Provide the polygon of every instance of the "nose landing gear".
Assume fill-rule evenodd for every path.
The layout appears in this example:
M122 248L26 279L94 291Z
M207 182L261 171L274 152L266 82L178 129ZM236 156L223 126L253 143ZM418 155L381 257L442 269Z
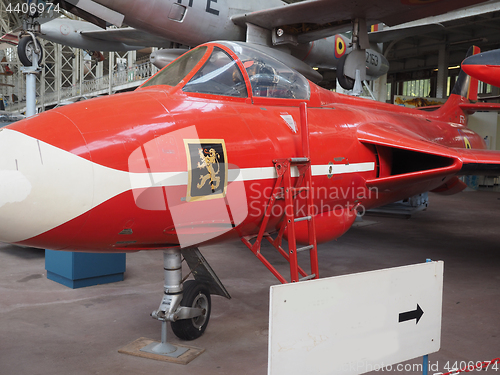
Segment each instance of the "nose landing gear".
M37 54L37 62L41 63L43 56L43 49L39 42L33 34L34 33L28 33L30 34L21 38L18 44L17 50L19 59L21 63L25 66L30 67L38 64L34 64L33 54Z
M170 322L172 330L176 336L183 340L194 340L203 335L209 323L211 308L211 294L217 294L229 298L231 297L197 248L181 249L176 248L165 250L163 254L164 262L164 295L158 309L150 315L162 323L161 334L161 342L151 342L147 345L141 347L139 351L148 355L164 357L183 364L183 357L190 361L205 350L181 345L173 345L167 342L167 323ZM182 257L184 257L195 279L183 282L182 275ZM135 353L128 350L120 350L124 353L143 356L134 349Z

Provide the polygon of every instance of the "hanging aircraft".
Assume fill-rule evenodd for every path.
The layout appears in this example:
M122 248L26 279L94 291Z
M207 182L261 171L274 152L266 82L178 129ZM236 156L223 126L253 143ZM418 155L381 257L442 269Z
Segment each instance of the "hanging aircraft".
M281 282L295 282L319 277L317 245L339 237L350 228L359 212L428 191L446 194L456 193L467 187L458 176L473 174L498 174L500 170L500 152L487 151L482 137L467 128L468 113L479 110L500 110L500 104L472 103L467 97L471 79L462 72L448 101L436 112L426 112L334 93L319 87L278 60L247 43L227 41L207 43L189 51L162 70L133 92L93 99L53 109L0 129L0 241L19 245L67 251L104 252L164 251L165 293L158 309L152 315L163 322L170 321L175 334L184 339L195 339L205 332L210 316L212 293L229 296L198 250L200 246L241 239ZM283 276L261 253L261 242L268 240L290 264L290 279ZM187 259L196 281L182 282L181 257ZM311 272L298 264L307 253Z
M469 57L462 62L462 69L471 76L479 80L497 87L500 87L500 49L489 51L474 55Z
M317 83L323 77L313 68L336 69L339 82L345 89L352 89L356 76L356 70L360 70L360 80L376 79L388 72L388 62L375 44L381 40L396 39L418 33L432 32L440 25L420 25L408 28L367 33L367 26L379 22L394 25L484 2L487 0L464 1L436 0L403 0L395 2L390 0L377 1L377 12L371 10L367 13L365 4L355 7L348 2L332 0L314 0L291 4L278 0L255 1L199 0L171 0L155 2L145 0L123 1L104 0L68 1L57 0L55 4L103 28L99 30L94 30L66 21L65 29L77 31L67 33L48 31L40 34L50 40L86 49L96 50L92 44L118 47L140 45L153 46L156 41L160 47L171 42L193 47L212 40L237 40L272 47L279 59L289 54L287 64L292 65L309 79ZM163 67L186 51L169 48L155 52L153 58L156 66ZM131 27L111 31L103 29L109 24L120 26L125 24ZM340 33L353 30L352 37ZM367 35L374 36L373 44ZM21 48L20 55L25 54Z
M160 37L131 28L121 28L123 29L110 28L105 31L106 38L100 38L92 33L102 34L103 30L99 27L91 23L85 21L62 18L49 19L45 18L42 20L38 18L33 35L52 42L89 51L91 55L99 55L101 51L126 51L137 50L149 47L171 48L173 43ZM32 57L31 53L34 48L34 38L30 35L26 35L21 26L0 38L0 48L17 47L19 59L24 66L32 66ZM177 53L177 57L181 54L182 53ZM176 55L173 51L172 56ZM119 34L115 36L116 32Z
M485 0L460 1L442 0L378 0L375 8L367 2L357 4L336 0L311 0L288 4L282 0L250 1L206 0L170 0L159 2L128 0L99 0L73 1L57 0L60 6L89 21L104 26L108 22L119 26L124 24L174 42L193 47L205 42L216 40L236 40L265 45L287 53L308 65L308 69L299 70L308 78L316 82L322 78L313 68L337 69L337 77L341 86L348 90L353 88L356 77L356 70L360 71L359 80L375 79L385 74L388 69L387 60L374 43L370 44L367 26L380 23L392 26L486 2ZM412 28L377 32L377 40L384 39L383 34L394 40L409 34L434 30L438 25L420 25ZM157 62L168 63L179 54L171 55L172 49L156 52L155 58ZM348 39L339 33L352 30L352 37ZM296 68L302 65L297 63Z

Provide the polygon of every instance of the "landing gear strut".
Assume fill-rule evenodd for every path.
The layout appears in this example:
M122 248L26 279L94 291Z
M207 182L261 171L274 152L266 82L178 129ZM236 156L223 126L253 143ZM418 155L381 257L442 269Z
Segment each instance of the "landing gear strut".
M31 11L23 21L23 31L17 47L18 57L23 66L21 70L26 76L26 116L29 117L36 114L36 77L41 71L41 65L43 58L43 49L36 37L36 33L40 31L39 24L36 19L40 14Z
M204 333L209 321L211 309L211 294L218 294L230 298L222 284L197 248L183 249L166 249L163 254L164 262L164 294L159 308L151 313L152 317L162 322L161 337L161 343L152 343L141 349L141 351L173 357L178 357L186 352L188 348L173 345L167 342L167 322L171 322L171 327L175 335L184 340L193 340L198 338ZM189 280L183 283L182 274L182 258L183 256L196 280Z
M183 302L184 293L182 281L182 262L180 249L170 249L164 251L163 255L164 261L164 294L158 310L152 312L152 317L162 322L161 337L161 343L155 343L141 350L158 354L167 355L176 357L182 355L188 348L178 347L167 342L167 322L171 322L175 334L180 338L186 340L190 340L200 337L207 325L210 312L210 295L204 297L200 300L209 302L201 304L193 298L192 294L193 287L191 286L186 290L186 297L192 300ZM207 324L202 324L203 330L196 330L193 322L203 321ZM198 290L203 290L203 284L193 281L186 285L188 286L195 283ZM189 328L183 329L179 327L187 327ZM193 329L189 329L192 325Z

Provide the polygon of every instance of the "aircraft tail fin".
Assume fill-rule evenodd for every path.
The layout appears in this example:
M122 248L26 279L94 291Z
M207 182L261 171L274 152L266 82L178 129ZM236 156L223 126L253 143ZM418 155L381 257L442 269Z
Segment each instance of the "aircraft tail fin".
M457 80L452 90L451 94L458 95L467 99L473 101L477 100L478 96L478 80L468 75L461 69ZM479 47L475 46L471 46L467 53L466 58L473 55L479 54L481 51Z
M444 105L434 113L433 117L446 121L457 122L466 125L467 123L467 115L471 114L478 110L495 111L500 111L500 105L495 105L483 103L476 103L478 96L478 80L468 75L461 69L459 75L448 99ZM471 46L468 51L466 58L467 57L480 53L480 49L475 46Z

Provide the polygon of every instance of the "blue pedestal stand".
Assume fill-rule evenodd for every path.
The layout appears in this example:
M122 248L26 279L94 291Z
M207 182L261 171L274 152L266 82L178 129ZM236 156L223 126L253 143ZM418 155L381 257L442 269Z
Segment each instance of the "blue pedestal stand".
M84 287L101 284L123 281L126 267L126 253L120 253L107 254L99 253L86 253L45 250L45 268L47 271L47 278L74 289Z

